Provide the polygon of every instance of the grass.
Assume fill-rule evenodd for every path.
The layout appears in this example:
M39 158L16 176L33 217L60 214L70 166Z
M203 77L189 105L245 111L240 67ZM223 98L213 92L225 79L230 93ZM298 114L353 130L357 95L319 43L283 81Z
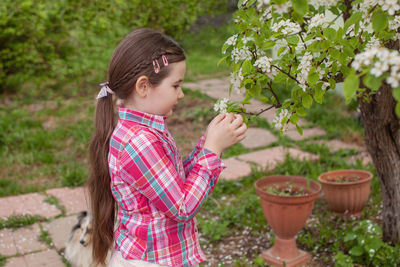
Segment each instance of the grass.
M9 228L14 229L22 227L31 225L37 222L44 221L46 219L42 217L37 215L10 215L6 220L0 219L0 229Z
M43 201L45 202L55 206L61 211L61 214L56 217L61 217L65 216L66 212L66 210L64 206L60 203L56 197L52 196L51 196L47 198Z

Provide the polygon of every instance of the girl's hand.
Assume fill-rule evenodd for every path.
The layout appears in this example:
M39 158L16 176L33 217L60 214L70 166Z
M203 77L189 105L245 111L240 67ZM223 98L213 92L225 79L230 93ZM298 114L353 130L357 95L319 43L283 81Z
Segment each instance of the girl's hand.
M243 122L242 116L237 114L227 113L229 114L221 114L215 117L210 123L207 129L206 134L206 138L204 148L210 150L220 156L223 151L227 148L239 142L245 138L245 134L247 127Z

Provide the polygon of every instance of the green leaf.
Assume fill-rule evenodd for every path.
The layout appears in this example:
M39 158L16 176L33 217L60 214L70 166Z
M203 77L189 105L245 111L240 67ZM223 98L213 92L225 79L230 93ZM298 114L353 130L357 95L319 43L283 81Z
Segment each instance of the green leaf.
M296 128L298 132L302 137L303 134L303 130L300 126L296 124Z
M322 84L318 84L318 86L316 86L315 90L314 99L317 103L322 104L323 102L323 97L325 93L324 89L323 91L322 88Z
M362 17L362 12L356 12L352 14L346 21L344 25L344 31L348 31L347 30L350 26L359 22Z
M363 79L363 83L369 88L374 91L377 91L380 87L382 83L383 77L384 76L378 77L374 77L376 76L372 75L368 72L364 77Z
M376 12L372 18L372 25L375 32L376 33L378 33L388 27L388 17L386 13L380 12Z
M303 16L307 13L308 9L308 5L307 0L290 0L292 1L292 5L294 9L295 12L302 16Z
M295 125L296 125L299 119L298 115L297 114L293 114L290 118L290 122Z
M300 39L298 35L290 35L292 36L288 36L286 39L286 40L288 43L288 44L292 45L296 45L299 41Z
M307 81L310 87L313 87L319 79L319 74L315 72L314 72L310 74L309 74L307 78Z
M323 31L324 36L329 40L332 41L334 41L336 36L336 32L335 29L331 28L325 28Z
M247 74L251 73L251 72L253 68L253 67L250 60L246 60L242 65L242 68L243 74Z
M355 73L351 74L345 79L344 84L344 93L346 100L347 103L351 102L350 101L354 96L359 86L359 78Z
M302 107L299 107L298 109L297 107L296 114L298 114L298 115L303 117L307 115L305 111Z
M222 47L221 51L224 55L226 51L226 50L231 46L226 43L224 43L224 45Z
M223 63L225 62L228 57L229 56L226 56L222 58L218 61L217 66L218 66Z
M262 96L259 98L260 101L267 104L271 102L270 101L268 97Z
M302 100L302 104L306 109L307 107L307 109L311 107L313 100L311 96L307 94L303 96Z
M344 238L344 241L347 242L353 240L354 240L358 237L357 236L354 232L350 232L346 234Z
M334 79L330 78L329 79L328 81L330 85L330 89L334 90L336 87L336 83Z
M249 89L251 95L255 97L259 97L261 93L261 86L258 84L254 85Z
M400 86L398 87L393 89L393 96L399 103L400 101Z
M399 118L400 118L400 103L399 101L396 105L395 110L396 113Z
M356 256L361 256L363 253L363 248L359 246L356 246L352 248L349 252L351 255Z
M266 50L271 48L275 46L276 43L275 42L271 40L268 40L262 43L262 48Z

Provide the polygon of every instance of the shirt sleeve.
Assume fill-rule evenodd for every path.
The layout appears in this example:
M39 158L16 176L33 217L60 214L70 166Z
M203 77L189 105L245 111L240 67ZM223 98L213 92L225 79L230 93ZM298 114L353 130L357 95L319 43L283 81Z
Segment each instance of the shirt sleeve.
M190 220L196 215L207 196L211 193L217 181L219 175L225 166L217 155L209 150L201 149L197 154L197 159L188 175L186 175L186 180L180 177L172 160L165 151L161 140L152 133L143 131L130 139L120 156L120 172L121 178L131 185L153 203L155 207L172 219L182 222Z
M200 153L204 146L205 140L205 136L203 135L198 141L195 146L194 150L183 160L183 165L185 174L187 177L190 171L191 171L193 167L196 163L197 162L199 153Z

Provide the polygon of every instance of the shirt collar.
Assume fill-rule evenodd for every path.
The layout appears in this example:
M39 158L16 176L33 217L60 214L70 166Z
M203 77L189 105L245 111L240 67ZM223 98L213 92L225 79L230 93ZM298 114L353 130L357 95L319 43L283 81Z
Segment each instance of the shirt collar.
M166 117L164 116L156 115L143 112L126 108L120 107L118 107L118 114L120 119L129 121L137 123L151 127L163 132L166 131Z

